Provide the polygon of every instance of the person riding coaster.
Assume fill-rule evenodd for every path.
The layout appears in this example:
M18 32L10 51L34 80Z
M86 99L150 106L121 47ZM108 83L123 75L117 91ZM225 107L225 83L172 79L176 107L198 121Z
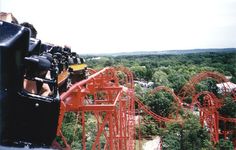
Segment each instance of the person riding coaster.
M58 90L57 77L58 79L58 64L53 60L51 63L47 58L38 48L41 47L41 42L37 40L31 41L30 37L31 33L29 29L18 25L2 21L0 21L0 54L1 58L0 69L0 84L1 82L0 107L1 112L0 117L1 122L0 129L0 145L7 147L24 147L26 146L30 148L50 148L52 143L56 137L60 112L60 96ZM48 79L46 75L49 71L52 76ZM49 85L52 92L48 92L50 88L43 88ZM36 84L40 85L38 89ZM43 95L50 95L48 96L41 96Z
M48 84L43 82L39 82L43 80L39 80L42 79L50 79L50 69L52 64L49 59L45 56L40 56L32 55L34 56L26 57L25 58L25 67L26 67L25 71L25 75L23 85L24 90L32 94L35 94L43 96L48 96L52 94L52 92Z

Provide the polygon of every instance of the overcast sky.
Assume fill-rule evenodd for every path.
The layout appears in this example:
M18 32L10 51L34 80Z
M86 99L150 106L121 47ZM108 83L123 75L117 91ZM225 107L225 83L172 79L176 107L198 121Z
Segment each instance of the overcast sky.
M116 52L139 51L150 51L161 50L184 49L207 48L221 48L236 47L236 0L115 0L25 0L0 0L0 10L6 12L12 12L20 23L26 21L32 23L38 31L38 38L45 42L49 42L62 45L66 44L71 46L73 50L79 53L107 53Z

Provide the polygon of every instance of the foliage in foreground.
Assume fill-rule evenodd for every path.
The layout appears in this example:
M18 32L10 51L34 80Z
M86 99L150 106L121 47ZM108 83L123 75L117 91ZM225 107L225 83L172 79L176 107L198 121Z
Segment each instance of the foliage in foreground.
M166 129L163 134L163 150L169 150L167 149L176 150L192 150L209 149L213 149L213 146L210 140L209 134L206 129L201 127L198 117L197 117L190 113L187 114L187 115L183 117L183 123L181 124L176 123L170 124L168 124Z

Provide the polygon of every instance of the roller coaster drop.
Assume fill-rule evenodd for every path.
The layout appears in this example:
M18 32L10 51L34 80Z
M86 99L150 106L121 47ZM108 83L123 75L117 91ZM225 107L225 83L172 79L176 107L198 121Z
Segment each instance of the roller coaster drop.
M82 149L86 149L86 143L88 136L86 133L86 119L85 115L89 113L93 115L96 121L96 131L92 146L92 149L120 149L131 150L135 149L135 125L135 110L142 111L151 116L158 122L181 122L178 116L175 118L168 118L155 114L136 97L134 91L133 75L126 67L107 67L97 72L91 69L88 69L81 59L75 54L73 54L66 48L43 44L39 41L29 38L30 33L29 30L23 27L0 21L0 38L1 74L0 79L1 91L0 100L1 114L0 139L1 145L21 147L27 145L31 147L57 147L58 149L70 149L71 147L62 131L62 125L65 113L70 112L76 112L78 121L81 125L82 129ZM162 91L169 93L173 98L178 107L176 115L180 109L192 109L196 106L200 112L200 121L203 126L207 126L210 133L212 142L216 144L219 140L219 134L223 134L225 140L229 134L233 134L235 131L219 130L219 121L226 122L236 123L236 118L226 118L219 115L218 111L224 104L224 97L227 94L225 89L225 95L219 98L211 92L207 91L203 91L199 93L195 90L195 85L204 80L210 78L220 83L229 81L222 75L215 72L204 72L194 76L182 89L177 96L172 89L162 86L153 89L152 94ZM49 84L53 92L51 96L46 97L26 92L22 87L24 77L24 68L27 64L24 59L34 54L41 55L46 53L51 53L53 60L50 68L51 74L51 79L47 79L35 77L32 80ZM56 136L60 137L64 143L65 147L63 148L55 141ZM192 101L189 105L185 102L188 97L192 97ZM227 95L235 97L234 92ZM102 136L105 140L105 144L101 142ZM139 108L134 108L136 103ZM199 99L203 96L203 101ZM121 73L122 78L118 77ZM89 73L89 76L84 76Z

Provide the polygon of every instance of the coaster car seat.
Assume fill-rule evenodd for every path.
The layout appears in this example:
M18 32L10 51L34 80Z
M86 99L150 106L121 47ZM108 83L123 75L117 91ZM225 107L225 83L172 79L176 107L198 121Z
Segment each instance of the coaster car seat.
M40 68L46 68L50 67L45 59L41 58L32 60L32 58L26 57L29 53L30 31L26 28L6 22L0 21L0 111L1 109L0 118L0 145L20 147L28 146L31 147L49 147L56 136L57 126L60 106L59 95L56 91L54 95L50 97L41 97L43 96L28 93L23 90L23 82L25 73L25 69L24 62L28 59L31 65L35 65ZM55 85L56 90L56 81L49 80L45 80L41 79L40 82L49 82Z
M69 63L70 73L71 83L73 84L77 82L87 78L86 71L87 73L87 66L84 62L83 58L80 58L79 55L74 52L72 52L70 57L69 58Z
M30 38L29 49L30 56L31 55L39 55L40 54L41 46L41 40L32 38Z

